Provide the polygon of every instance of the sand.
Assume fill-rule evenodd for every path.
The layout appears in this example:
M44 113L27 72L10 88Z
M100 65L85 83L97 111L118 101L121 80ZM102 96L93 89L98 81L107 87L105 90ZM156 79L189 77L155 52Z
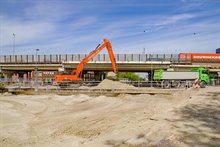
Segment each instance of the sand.
M112 147L117 146L121 147L158 146L174 146L178 147L191 146L220 146L220 87L207 87L206 89L179 91L170 95L150 95L146 94L138 95L123 95L115 97L109 97L103 96L91 97L83 94L66 96L51 95L0 95L0 141L1 147L61 147L89 147Z
M114 81L106 79L104 80L100 83L99 84L98 86L90 87L93 89L138 89L132 85L127 85L129 84L122 83L119 81Z
M112 80L116 80L117 78L117 77L116 73L112 72L108 72L107 75L107 79Z

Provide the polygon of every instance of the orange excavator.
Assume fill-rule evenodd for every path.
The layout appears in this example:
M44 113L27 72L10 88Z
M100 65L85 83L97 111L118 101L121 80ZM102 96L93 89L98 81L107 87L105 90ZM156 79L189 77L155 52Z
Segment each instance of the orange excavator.
M66 81L73 82L82 81L83 79L79 77L81 72L86 64L95 56L102 50L106 47L108 51L108 52L111 62L114 74L115 72L116 74L116 63L114 55L112 48L111 42L108 40L104 38L104 42L100 47L100 43L96 48L96 49L91 52L89 52L91 53L87 56L78 64L77 69L73 70L73 74L69 75L65 75L61 74L62 75L56 75L55 80L57 83L61 83Z

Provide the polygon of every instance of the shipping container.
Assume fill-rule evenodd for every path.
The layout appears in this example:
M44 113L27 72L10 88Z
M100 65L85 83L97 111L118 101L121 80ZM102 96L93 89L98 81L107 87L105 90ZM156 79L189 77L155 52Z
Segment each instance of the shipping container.
M192 60L195 61L205 61L216 62L220 62L220 54L192 54L191 57L192 55Z
M191 53L180 53L179 56L179 61L184 62L191 62L192 58L191 60Z

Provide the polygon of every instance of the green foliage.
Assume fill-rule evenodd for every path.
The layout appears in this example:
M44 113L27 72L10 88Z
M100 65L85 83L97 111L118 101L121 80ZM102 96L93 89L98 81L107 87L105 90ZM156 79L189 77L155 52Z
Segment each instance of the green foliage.
M210 80L211 79L213 79L218 78L218 74L216 73L209 73Z
M4 89L5 88L5 84L2 82L0 82L0 89Z
M127 78L133 81L143 81L144 79L140 77L136 74L132 72L119 72L117 75L118 79L125 78Z

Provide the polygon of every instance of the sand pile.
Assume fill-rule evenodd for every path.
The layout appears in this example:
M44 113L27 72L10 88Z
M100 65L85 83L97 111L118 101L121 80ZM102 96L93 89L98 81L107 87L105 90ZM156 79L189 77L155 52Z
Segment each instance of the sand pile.
M113 77L117 75L113 72L108 72L107 75L107 77Z
M131 85L125 84L118 81L114 81L106 79L104 80L97 86L93 87L93 89L135 89L137 88Z
M78 88L83 89L89 89L91 87L85 86L81 86Z
M179 90L175 93L177 97L162 95L151 95L147 94L137 95L126 95L123 98L115 97L98 96L92 97L82 94L66 96L59 96L54 94L44 95L14 95L12 96L0 95L0 146L3 147L61 147L77 146L84 147L108 147L112 146L125 147L166 146L181 146L185 147L190 146L220 146L220 141L219 129L220 131L219 118L220 98L219 87L207 86L207 88L196 90ZM119 88L124 87L125 85L115 81L104 80L100 85L112 83L115 89L120 84ZM186 97L190 92L192 97ZM167 89L159 89L163 91L167 91Z
M75 104L78 103L86 102L87 101L93 99L93 98L87 95L81 94L77 95L65 96L62 97L58 96L53 97L52 99L56 101L61 102L66 105L69 105L75 103Z
M107 79L111 80L115 80L117 77L115 73L113 72L108 72L107 75Z

